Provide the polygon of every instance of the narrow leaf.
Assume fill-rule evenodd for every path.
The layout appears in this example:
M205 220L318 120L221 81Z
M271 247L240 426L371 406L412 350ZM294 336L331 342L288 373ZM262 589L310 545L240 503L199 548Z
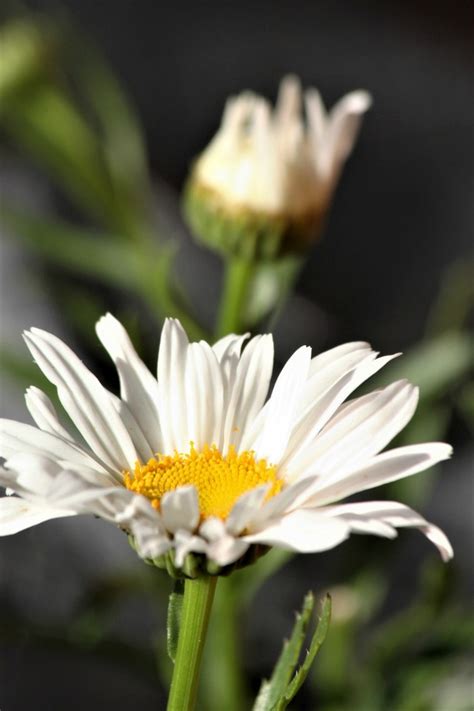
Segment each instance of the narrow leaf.
M120 286L130 286L130 272L135 261L136 250L116 240L114 236L81 228L63 221L49 219L4 206L0 222L16 236L21 238L37 251L44 259L57 266L69 269Z
M443 395L451 387L465 377L472 365L474 348L472 340L467 333L459 332L450 332L421 343L415 347L402 358L398 359L388 366L376 380L378 385L383 385L402 378L406 378L420 387L421 396L425 400Z
M311 644L304 661L293 678L287 689L283 700L275 706L275 711L282 711L295 696L304 682L315 658L326 637L328 632L331 614L331 599L328 594L323 603L321 613L318 624L312 639Z
M287 693L288 685L293 675L299 659L314 605L314 596L310 591L305 598L301 613L297 613L296 620L291 636L285 643L270 680L263 682L256 700L253 711L271 711L279 707L278 705Z
M19 144L30 153L52 176L58 182L59 186L84 208L110 223L116 224L117 206L110 183L110 177L97 138L77 109L65 94L53 86L41 84L7 102L3 109L3 125Z
M181 580L177 580L171 593L169 599L167 617L167 649L169 657L174 665L178 642L184 594L184 582Z

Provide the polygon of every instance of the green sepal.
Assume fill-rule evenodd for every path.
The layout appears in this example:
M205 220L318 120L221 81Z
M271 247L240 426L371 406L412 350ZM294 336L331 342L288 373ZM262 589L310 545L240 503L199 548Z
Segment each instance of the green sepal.
M185 187L183 198L183 209L185 217L195 238L209 248L223 255L230 255L253 261L272 260L284 255L304 252L319 234L322 216L318 214L305 216L300 219L285 215L265 213L243 208L230 210L215 192L202 186L192 176Z
M176 656L176 652L178 643L184 594L184 580L177 580L169 597L167 616L167 651L169 657L174 664Z
M175 580L184 579L195 579L200 577L215 576L227 576L235 571L252 564L269 551L268 547L260 545L252 545L239 560L230 565L224 566L220 566L216 563L207 559L204 554L190 553L186 556L181 567L177 567L175 561L175 554L174 550L170 550L163 554L154 558L143 559L146 564L154 566L167 572L169 576ZM131 547L138 552L134 536L130 535L128 537Z
M297 614L295 624L291 636L285 643L270 680L263 682L252 711L283 711L295 696L304 682L316 655L326 637L329 625L331 610L331 600L328 594L324 600L318 624L312 638L310 646L303 663L296 669L311 619L314 607L314 596L310 591L305 598L301 612Z

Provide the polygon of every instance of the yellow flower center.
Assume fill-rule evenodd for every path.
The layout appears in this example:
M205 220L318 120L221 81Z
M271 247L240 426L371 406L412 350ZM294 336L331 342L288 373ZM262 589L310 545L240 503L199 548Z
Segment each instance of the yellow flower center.
M191 443L189 454L159 455L143 465L137 462L133 472L124 471L124 483L127 488L150 499L153 506L159 510L161 499L165 493L187 485L194 485L198 494L200 511L202 520L212 515L223 519L227 517L236 501L242 494L260 485L270 484L267 499L281 491L282 481L277 478L276 467L268 464L265 459L256 460L253 451L245 451L238 454L232 446L224 457L215 446L206 446L199 453Z

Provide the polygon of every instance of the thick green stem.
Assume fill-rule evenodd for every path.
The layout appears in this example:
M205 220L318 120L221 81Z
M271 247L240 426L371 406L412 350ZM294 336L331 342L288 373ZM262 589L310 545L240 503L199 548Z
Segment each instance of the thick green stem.
M224 287L218 316L216 332L217 337L221 337L233 332L239 332L245 324L243 323L242 314L245 304L253 274L255 265L251 260L242 259L237 257L228 257L226 264L226 268L224 280Z
M234 575L221 579L216 595L212 617L209 629L207 645L205 651L202 678L202 688L206 702L206 711L241 711L250 707L248 691L242 665L242 657L240 645L241 639L241 624L238 591L242 589L240 585L236 587Z
M191 711L195 708L198 686L201 661L216 584L217 577L208 576L198 578L194 580L187 579L185 583L183 604L178 643L173 674L168 702L167 711Z

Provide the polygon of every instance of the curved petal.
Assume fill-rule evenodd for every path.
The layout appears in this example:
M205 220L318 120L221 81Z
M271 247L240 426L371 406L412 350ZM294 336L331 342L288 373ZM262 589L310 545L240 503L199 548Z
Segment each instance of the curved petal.
M294 353L282 370L276 382L266 407L265 418L262 430L256 441L250 444L249 449L254 449L259 458L264 458L273 464L278 464L287 446L291 431L303 393L311 357L311 351L309 347L303 346Z
M230 444L240 449L242 439L245 435L248 427L252 422L263 405L267 396L273 368L274 349L272 336L268 334L252 338L245 348L236 368L234 380L229 384L229 388L226 417L223 429L222 451L226 452Z
M453 557L453 549L447 537L439 528L428 522L419 514L401 503L393 501L370 501L329 507L322 509L318 509L319 514L325 515L332 519L342 520L350 526L351 530L357 533L379 533L376 529L377 524L385 524L392 528L411 527L419 528L438 549L445 562ZM378 535L385 535L383 532Z
M364 113L370 108L372 101L370 94L362 90L357 90L346 95L336 103L329 113L323 153L324 163L322 163L323 172L327 172L335 179L344 162L350 154L356 141Z
M171 454L175 451L187 451L189 447L189 442L187 422L183 409L186 403L185 381L189 341L186 334L179 321L172 319L166 319L162 331L158 356L158 379L160 418L163 442L163 454Z
M377 372L397 355L376 358L376 352L370 352L361 356L357 364L341 376L328 388L319 392L314 386L318 384L319 377L315 376L308 381L306 388L306 398L309 403L303 410L303 414L294 426L290 440L280 465L287 478L294 480L305 468L306 464L301 464L301 460L305 461L305 448L311 448L322 428L329 422L329 427L331 424L330 419L338 410L346 398L365 381Z
M30 425L10 420L0 419L0 456L8 459L19 453L28 453L52 457L63 463L69 463L79 466L87 467L101 473L109 471L107 467L96 461L92 456L76 443L65 440L58 435L54 435Z
M181 452L188 451L191 441L199 451L206 445L220 445L222 426L224 415L224 387L221 371L215 354L209 345L203 341L199 343L193 343L188 346L187 364L185 376L185 400L183 417L187 419L186 435L181 442Z
M232 535L239 535L257 515L268 491L269 485L265 485L256 488L245 493L238 498L231 511L226 521L226 531Z
M39 428L42 430L58 436L67 441L74 442L73 438L60 422L55 409L51 401L47 395L37 387L31 386L26 390L25 399L27 407L33 419Z
M9 480L9 486L17 493L22 494L27 492L39 495L47 495L52 483L62 469L58 462L46 456L37 454L25 453L17 453L7 460L5 464L5 475Z
M125 329L119 321L109 313L99 320L96 326L96 332L102 344L109 354L115 365L119 376L121 397L126 404L145 436L152 451L156 452L161 450L161 432L158 405L159 400L158 383L156 379L138 356Z
M40 503L30 501L17 497L9 496L0 499L0 536L4 536L11 535L44 522L52 519L76 515L74 511L62 510Z
M179 530L191 531L195 530L198 525L200 517L199 504L197 492L195 486L184 486L176 489L176 490L165 493L161 500L161 506L160 506L163 522L167 530L173 533Z
M347 538L350 530L349 525L342 520L321 516L317 511L309 510L297 510L288 514L275 523L264 528L260 531L243 537L243 540L249 543L259 543L278 546L282 548L307 553L327 550L336 546Z
M72 351L59 338L39 329L33 329L24 336L27 344L38 365L46 376L57 388L60 401L78 429L95 454L108 465L119 472L132 466L138 458L137 453L127 430L110 400L110 395L95 377Z
M342 472L363 464L387 445L412 417L418 401L418 390L406 381L398 381L380 391L375 398L361 398L350 408L346 408L329 422L327 426L310 445L297 454L291 464L292 469L299 474L319 473L329 482L332 476L339 478Z
M443 443L426 443L396 448L378 455L361 467L346 473L336 480L327 481L324 477L319 478L309 492L309 497L304 505L323 505L346 498L356 493L383 485L415 474L449 458L453 452L451 446Z

